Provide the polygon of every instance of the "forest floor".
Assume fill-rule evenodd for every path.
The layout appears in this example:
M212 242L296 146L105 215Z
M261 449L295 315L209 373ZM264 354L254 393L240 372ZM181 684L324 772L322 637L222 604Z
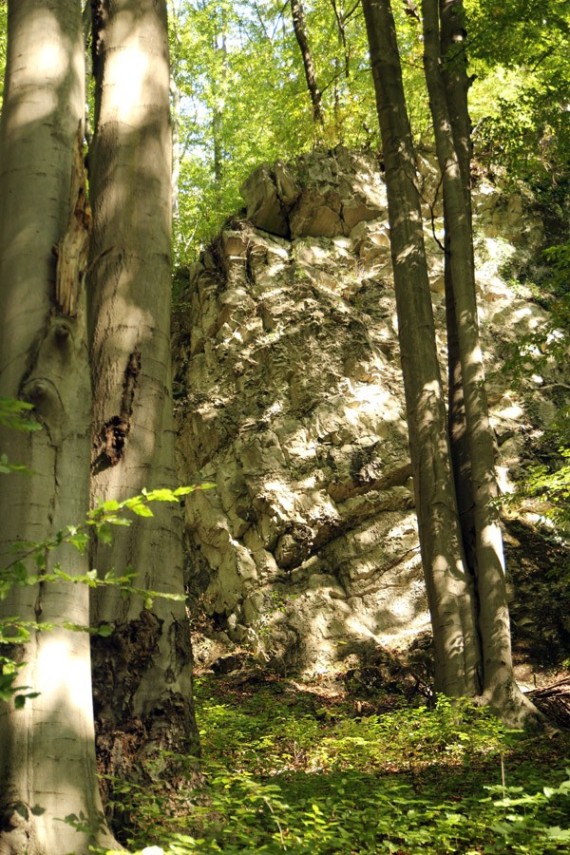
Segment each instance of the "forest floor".
M173 855L193 852L330 854L407 853L561 853L570 851L570 731L534 734L508 731L487 711L467 703L452 706L445 697L436 701L394 686L387 690L366 683L361 674L307 683L284 677L270 677L253 668L218 676L208 672L197 679L196 704L203 749L199 772L195 760L189 760L179 782L166 791L162 780L154 787L126 788L122 800L123 817L131 826L126 844L134 849L152 844Z
M289 675L271 675L246 651L235 646L196 676L196 712L202 743L202 759L180 757L178 780L165 783L160 756L148 764L149 777L156 782L141 786L115 781L114 821L123 831L120 839L131 851L151 846L146 855L200 853L293 853L300 855L355 855L359 853L499 855L569 853L570 847L570 545L545 531L515 519L506 524L505 542L515 595L511 604L515 669L519 682L546 711L549 701L539 698L548 686L558 685L564 691L554 711L567 726L531 734L507 729L487 710L468 702L452 704L444 696L436 700L431 691L431 647L429 634L418 637L403 660L396 651L378 649L360 657L359 666L308 681Z

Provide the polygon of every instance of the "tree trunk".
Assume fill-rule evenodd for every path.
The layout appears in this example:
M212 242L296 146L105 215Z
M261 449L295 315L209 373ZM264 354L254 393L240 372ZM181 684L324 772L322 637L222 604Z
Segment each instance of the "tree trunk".
M339 5L336 0L331 0L331 3L337 25L339 42L342 47L344 56L344 75L347 80L350 78L350 52L346 36L346 31L347 17L343 8L342 1Z
M31 472L3 475L0 484L0 567L14 564L13 544L45 542L70 524L83 522L88 509L90 388L85 329L85 304L82 284L89 225L81 145L84 104L83 42L79 4L74 0L48 4L40 0L15 0L9 3L8 55L0 140L0 396L30 400L42 429L30 434L3 430L0 445L11 461L25 464ZM90 844L113 845L104 825L96 775L89 641L89 634L62 628L63 621L86 626L89 621L88 587L44 580L33 586L15 585L0 606L0 619L12 616L32 624L27 643L8 648L11 657L25 663L18 682L40 693L17 710L13 700L0 708L0 851L3 855L87 853ZM47 554L40 576L59 564L67 574L87 573L87 558L62 545ZM64 820L73 814L83 828Z
M400 343L421 549L436 650L436 688L450 695L475 694L478 690L478 646L475 628L471 580L465 568L450 460L445 407L435 344L435 335L412 139L406 108L395 28L389 0L362 0L368 35L386 172L392 256L396 293Z
M322 104L322 94L317 82L316 72L308 41L306 23L303 6L300 0L290 0L291 11L294 31L301 53L307 86L311 100L313 111L313 118L315 125L323 125L324 119Z
M468 446L462 374L455 302L450 257L451 253L448 202L444 193L445 259L444 271L448 362L448 407L450 442L460 520L467 564L471 573L475 575L475 530L473 488L471 472L471 461ZM470 171L471 153L470 122L467 105L468 79L466 69L467 61L463 38L457 40L458 27L456 22L457 0L440 0L440 29L441 72L450 116L451 131L459 165L464 193L465 209L471 230L471 200Z
M222 191L225 175L224 163L225 157L224 134L224 112L226 107L228 67L227 52L227 9L223 3L219 11L215 13L216 31L213 36L212 49L216 58L212 76L212 122L211 126L213 147L213 166L216 189L216 202L220 213L223 209L223 195Z
M447 241L447 260L454 304L453 316L459 357L465 417L465 436L470 465L475 542L474 555L478 609L478 627L481 640L483 675L483 696L502 715L518 725L534 711L518 688L513 677L509 617L506 590L502 538L496 506L497 492L493 439L489 422L484 370L477 313L470 195L467 183L469 156L464 117L468 109L461 110L456 94L452 113L446 93L455 89L449 77L447 90L441 73L440 36L438 0L422 0L424 43L424 62L439 164L442 173ZM463 28L458 26L457 32L463 39Z
M121 499L147 488L172 486L176 483L171 385L170 329L171 133L169 113L169 75L166 4L152 0L119 0L105 3L105 15L99 35L97 124L90 164L93 228L88 295L94 397L93 414L92 501ZM97 592L92 615L95 624L110 623L115 629L109 638L96 638L93 645L96 713L100 759L107 773L127 775L136 761L144 775L144 757L149 759L153 748L185 753L198 747L193 715L189 626L183 603L157 599L150 610L140 596L125 597L113 588ZM158 510L153 521L139 520L130 528L121 530L112 545L95 544L94 563L99 572L135 570L134 585L180 595L184 593L180 514L170 506Z

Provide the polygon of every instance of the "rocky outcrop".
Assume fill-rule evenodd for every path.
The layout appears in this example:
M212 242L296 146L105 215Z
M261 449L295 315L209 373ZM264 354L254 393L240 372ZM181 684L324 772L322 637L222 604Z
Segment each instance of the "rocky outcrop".
M379 167L372 159L359 157L342 148L338 148L333 155L321 157L301 156L296 163L294 173L280 162L271 168L264 166L254 172L241 188L246 205L246 218L255 227L275 235L293 240L304 237L334 237L350 234L351 230L361 222L375 219L386 213L386 189L376 178Z
M300 668L315 674L361 644L403 645L428 625L414 511L390 255L385 188L375 159L341 150L304 156L293 166L262 167L243 186L247 217L232 220L189 271L174 325L181 481L214 480L217 489L190 495L186 505L188 571L195 612L210 629L196 646L197 659L207 663L228 639L280 669ZM505 198L490 182L481 182L475 200L481 317L490 373L489 388L499 448L502 482L507 487L529 433L540 430L552 407L537 380L527 380L532 413L523 393L514 391L502 366L509 339L544 323L544 313L521 287L515 294L502 278L504 269L512 276L541 241L541 228L519 197ZM443 260L437 239L441 226L436 205L434 222L426 227L434 305L439 327L443 329ZM422 170L427 190L438 184L427 158Z

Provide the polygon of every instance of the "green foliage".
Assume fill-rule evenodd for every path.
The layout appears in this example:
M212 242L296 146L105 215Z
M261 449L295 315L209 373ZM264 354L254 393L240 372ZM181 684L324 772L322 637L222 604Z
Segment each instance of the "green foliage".
M512 0L499 4L491 0L466 0L469 35L469 55L476 78L471 95L471 110L475 125L476 154L507 165L512 176L552 186L567 170L570 153L570 132L567 113L570 100L570 61L567 47L570 30L570 3L566 0L546 4L540 0Z
M555 298L570 298L570 243L566 243L548 247L544 252L544 256L550 267L550 275L549 290ZM564 306L566 313L564 319L568 328L570 309L565 301Z
M323 98L324 128L314 126L300 52L293 31L289 4L271 0L262 4L249 0L232 3L215 0L178 0L171 16L171 45L177 94L176 105L180 165L179 206L175 222L174 252L176 265L190 262L199 245L208 241L230 213L242 206L239 187L260 163L292 159L315 145L379 148L378 128L365 29L360 3L324 0L304 4L309 42ZM399 4L394 8L402 31L402 48L406 85L411 99L410 110L418 138L429 126L422 71L420 30L410 24Z
M101 587L113 587L126 594L139 596L147 609L151 608L155 599L185 600L184 595L139 588L133 585L134 571L117 575L111 572L100 578L95 569L85 574L75 574L62 570L61 564L49 562L49 555L66 543L81 553L85 552L92 536L110 544L115 526L130 526L136 517L154 517L150 505L157 502L178 503L186 496L198 489L211 489L214 485L206 482L199 485L145 490L140 494L122 501L110 500L101 504L89 512L85 521L79 525L70 525L42 543L18 543L14 548L15 557L0 570L0 600L5 599L14 585L27 586L50 583L83 584L90 588ZM104 637L112 634L114 627L106 623L93 628L62 620L61 624L22 620L16 616L0 619L0 645L18 646L27 642L32 632L50 631L57 627L75 631L83 631ZM24 665L8 656L0 655L0 700L7 701L13 698L16 708L21 708L27 699L38 695L28 687L16 685L19 670ZM11 401L6 410L10 413L19 413Z
M41 425L32 418L31 412L33 409L33 405L23 401L11 398L0 397L0 425L4 427L21 431L33 431L41 429ZM6 453L0 453L0 474L7 474L18 471L26 471L26 467L9 461Z
M205 482L198 485L179 487L175 489L162 488L149 491L144 489L140 494L122 501L108 500L89 511L85 521L78 525L70 525L54 534L50 539L40 543L27 543L20 541L14 547L15 556L0 572L0 599L4 599L12 585L34 585L40 582L67 582L75 584L84 584L90 587L113 586L124 592L142 595L150 608L153 599L159 597L181 600L182 596L132 587L133 572L118 576L111 572L101 579L94 569L83 575L64 572L59 564L50 567L48 561L49 554L64 544L71 544L79 553L84 553L93 535L104 543L112 542L114 527L129 527L136 517L154 517L150 504L157 502L178 503L183 498L196 490L212 489L215 485ZM33 563L34 571L29 572L28 563Z
M549 466L543 465L532 467L529 471L519 491L518 496L537 498L548 504L541 507L547 517L553 520L560 532L570 532L570 449L562 448L560 454L563 464L553 471Z
M33 405L27 402L11 398L0 397L0 425L6 427L23 431L32 431L41 429L41 426L32 418L31 413L33 409Z
M33 691L27 686L16 686L15 683L18 677L19 670L22 666L22 663L18 663L6 656L0 655L0 701L7 702L13 699L17 710L24 706L26 699L37 697L38 693ZM6 638L4 634L4 627L0 625L0 644L9 643L14 643L11 638ZM23 630L20 635L23 639L26 635Z
M561 758L570 744L565 736L555 747L543 739L507 731L488 711L468 702L455 703L440 697L434 709L406 707L384 715L356 717L349 701L293 683L266 683L253 692L238 686L234 689L205 680L197 684L197 711L204 753L199 784L192 766L187 786L160 781L154 788L135 788L123 781L121 804L133 823L128 844L134 848L156 843L171 855L213 852L237 853L288 852L320 855L368 853L532 853L537 855L566 851L570 824L570 783Z
M230 213L241 206L239 186L259 163L291 159L314 145L380 148L366 36L361 4L340 0L316 0L304 3L308 40L323 98L324 128L314 126L299 48L294 37L289 4L273 0L261 4L252 0L231 3L226 0L177 0L171 16L171 42L177 97L180 165L179 201L174 244L176 264L188 263L199 245L208 241ZM565 177L570 156L570 124L567 120L570 97L570 63L567 45L570 23L569 0L546 5L540 0L512 0L498 5L494 0L466 0L470 73L475 81L470 91L476 157L504 164L513 179L525 179L551 192ZM408 107L416 139L430 143L432 134L423 72L421 26L403 3L394 3Z
M544 461L521 472L516 494L505 497L505 504L515 506L530 499L538 503L540 513L554 522L560 534L570 531L570 412L567 401L570 386L567 382L567 369L570 344L570 243L549 246L542 254L544 261L540 286L532 285L536 301L549 311L545 322L537 326L530 334L518 338L511 349L504 366L520 389L528 391L529 377L533 388L549 389L552 400L558 404L557 414L547 429L542 449L536 448L534 453Z

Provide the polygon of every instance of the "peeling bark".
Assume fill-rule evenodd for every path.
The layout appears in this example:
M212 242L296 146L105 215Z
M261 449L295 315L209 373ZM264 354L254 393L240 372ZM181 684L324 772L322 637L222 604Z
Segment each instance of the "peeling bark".
M73 158L71 175L70 208L70 216L66 233L53 250L57 257L56 282L56 301L61 313L69 317L76 317L78 303L85 276L88 255L91 219L91 213L88 199L83 152L83 122L80 122L73 149Z

